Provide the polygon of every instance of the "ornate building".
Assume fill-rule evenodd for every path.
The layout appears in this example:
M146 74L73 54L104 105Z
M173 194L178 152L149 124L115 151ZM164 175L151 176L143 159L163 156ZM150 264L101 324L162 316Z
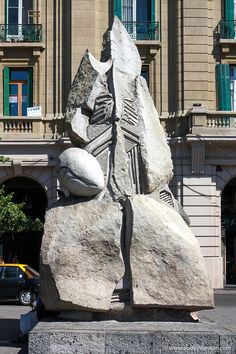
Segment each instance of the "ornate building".
M7 190L14 191L18 199L24 201L33 217L39 208L40 213L58 198L57 191L60 187L55 176L55 160L59 153L71 145L65 136L63 119L68 92L82 56L87 48L99 59L101 39L114 13L120 18L138 47L143 63L142 74L146 79L168 137L173 157L175 175L170 187L190 218L192 229L199 241L209 272L214 287L219 288L228 285L236 285L236 158L235 154L236 82L236 51L235 0L116 0L112 1L104 0L0 0L0 155L8 156L10 161L0 166L0 183L5 184ZM29 256L30 251L21 251L27 243L37 254L41 236L36 236L23 244L19 242L16 249L25 261L34 264ZM2 240L2 252L7 247Z

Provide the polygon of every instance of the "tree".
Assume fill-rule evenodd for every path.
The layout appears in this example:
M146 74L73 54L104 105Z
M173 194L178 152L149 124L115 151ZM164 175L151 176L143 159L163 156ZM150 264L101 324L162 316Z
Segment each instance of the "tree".
M7 157L0 155L0 163L4 163L10 161L10 159L11 158Z
M34 221L25 214L23 210L25 203L15 203L12 201L14 193L6 194L3 185L0 188L0 233L9 233L12 235L19 232L26 231L39 231L43 228L43 224L37 217Z

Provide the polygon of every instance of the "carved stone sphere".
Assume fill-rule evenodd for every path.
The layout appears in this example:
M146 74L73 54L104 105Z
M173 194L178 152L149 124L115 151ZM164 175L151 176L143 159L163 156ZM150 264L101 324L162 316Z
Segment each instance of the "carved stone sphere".
M102 191L104 187L104 176L101 168L96 158L90 154L85 150L78 148L69 148L59 155L56 168L58 180L60 181L61 185L65 187L72 194L76 196L87 197L91 196L96 195Z

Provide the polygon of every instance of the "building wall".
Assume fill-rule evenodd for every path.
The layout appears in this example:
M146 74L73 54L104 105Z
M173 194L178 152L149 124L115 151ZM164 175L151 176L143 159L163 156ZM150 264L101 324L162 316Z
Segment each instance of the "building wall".
M143 65L149 68L149 87L170 143L173 156L175 174L171 184L172 191L190 217L192 230L198 239L207 265L213 286L218 288L224 285L225 250L221 238L221 194L228 181L236 175L236 162L233 151L235 144L233 137L236 133L233 112L226 113L230 120L230 125L223 129L225 116L217 112L215 64L220 63L229 63L236 64L236 48L234 42L227 44L215 43L214 30L222 17L222 0L156 0L156 20L160 25L159 40L136 41ZM31 131L20 131L19 126L20 116L14 121L9 117L3 117L3 94L0 95L0 153L10 157L12 161L0 167L0 184L7 178L18 175L30 176L40 182L47 192L49 204L57 199L56 189L58 184L54 171L55 160L59 153L71 145L65 137L63 119L68 93L82 57L87 49L99 60L102 46L102 37L111 19L112 1L104 0L59 0L55 1L39 0L34 4L41 15L35 21L43 25L43 39L41 43L0 43L0 92L3 92L3 67L33 67L33 105L42 107L42 116L31 119ZM13 122L9 130L5 130L6 119ZM4 11L0 11L0 24L5 22ZM0 0L0 9L4 9L5 0ZM201 105L198 112L193 107L194 103ZM221 170L216 169L220 164Z

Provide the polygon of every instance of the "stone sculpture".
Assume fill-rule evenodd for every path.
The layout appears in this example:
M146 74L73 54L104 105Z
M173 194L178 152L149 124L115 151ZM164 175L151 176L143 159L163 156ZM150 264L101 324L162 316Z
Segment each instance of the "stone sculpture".
M58 178L62 185L68 189L74 197L63 199L47 212L41 252L41 295L47 309L64 311L68 316L71 310L86 319L109 318L132 319L145 318L145 313L158 319L163 310L186 312L213 307L213 296L198 243L187 224L188 219L181 207L174 198L167 186L172 176L172 164L170 151L146 82L141 76L141 61L136 47L120 21L115 17L111 30L105 33L101 61L96 60L88 51L84 55L70 91L66 114L67 131L74 147L62 153L57 164Z

